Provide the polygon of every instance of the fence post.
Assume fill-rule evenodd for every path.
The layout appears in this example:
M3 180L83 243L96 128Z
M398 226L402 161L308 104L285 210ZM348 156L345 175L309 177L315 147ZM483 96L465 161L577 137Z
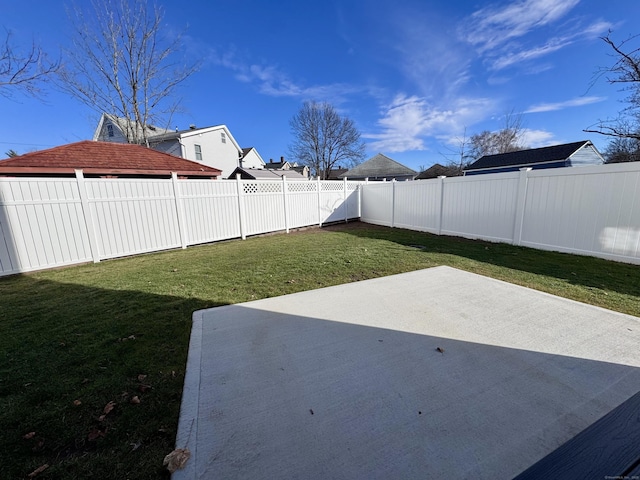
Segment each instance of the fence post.
M347 201L347 179L345 176L343 179L343 203L345 215L345 223L348 223L348 219L349 217L348 215L349 211Z
M513 242L514 245L520 245L522 238L522 232L524 220L525 208L528 184L528 179L529 173L532 169L529 167L520 168L520 174L518 182L517 199L514 223Z
M391 181L392 187L392 201L391 222L391 228L395 228L395 217L396 195L396 182L395 178ZM386 178L384 181L386 182Z
M447 176L438 176L438 206L437 210L438 214L437 221L437 235L441 235L442 227L443 208L444 196L444 180Z
M286 175L283 175L282 178L283 197L284 207L284 213L285 229L286 233L289 233L289 216L288 193L288 187L286 177Z
M94 263L98 263L100 259L97 237L91 213L90 206L82 169L76 169L75 174L84 217L87 234L91 252Z
M318 223L321 228L322 226L322 221L321 200L321 183L320 176L317 176L317 191L318 211Z
M236 178L237 193L238 207L238 216L241 239L246 240L245 225L244 199L243 186L241 180L241 175L237 173Z
M176 172L171 172L171 177L173 189L176 211L178 226L182 249L187 249L187 238L186 225L184 219L184 211L180 194L179 190L177 174Z

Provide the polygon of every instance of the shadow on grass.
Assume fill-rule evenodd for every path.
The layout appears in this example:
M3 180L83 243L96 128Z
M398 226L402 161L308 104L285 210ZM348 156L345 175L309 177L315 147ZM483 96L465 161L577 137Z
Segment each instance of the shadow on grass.
M43 464L49 465L42 478L158 478L169 475L162 467L162 458L174 448L193 311L222 304L194 298L185 298L121 290L110 290L38 279L25 275L2 279L0 290L2 305L0 312L0 448L2 455L0 478L23 478ZM105 408L110 401L116 406L109 412Z
M640 266L601 259L592 257L540 250L501 243L495 243L458 237L440 236L427 233L367 224L363 222L354 222L346 224L334 225L325 228L332 230L345 232L362 238L384 240L419 249L426 254L440 254L456 256L482 263L557 279L563 282L588 288L608 290L631 296L640 297ZM450 266L466 268L451 261Z

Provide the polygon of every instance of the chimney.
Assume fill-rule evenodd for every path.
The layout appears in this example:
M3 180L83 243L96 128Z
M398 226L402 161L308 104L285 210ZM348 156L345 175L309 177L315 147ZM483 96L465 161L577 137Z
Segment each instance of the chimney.
M283 163L284 163L284 156L281 156L280 158L280 162Z
M273 163L273 159L271 157L269 161L271 163Z

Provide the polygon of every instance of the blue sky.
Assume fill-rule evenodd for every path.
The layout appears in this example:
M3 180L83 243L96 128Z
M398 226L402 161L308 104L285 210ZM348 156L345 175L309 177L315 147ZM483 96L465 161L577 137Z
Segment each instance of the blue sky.
M595 75L599 69L615 62L608 47L598 38L611 30L613 39L621 40L640 32L640 1L620 0L605 3L600 0L441 1L407 0L278 1L235 0L226 2L193 0L189 2L161 2L167 32L186 30L184 41L185 55L202 61L202 68L178 90L184 111L171 122L181 129L193 124L202 127L225 123L242 147L254 146L266 161L287 155L291 138L289 121L305 100L328 101L356 123L367 146L367 157L380 152L414 169L451 160L462 135L500 129L506 112L522 112L528 146L534 147L591 139L601 151L607 146L607 138L582 131L598 120L617 116L625 94ZM44 102L17 95L12 99L0 98L0 156L11 148L21 153L91 138L99 115L61 93L50 90ZM63 1L0 0L0 25L12 32L15 45L25 48L34 40L55 56L61 47L69 45L69 23Z

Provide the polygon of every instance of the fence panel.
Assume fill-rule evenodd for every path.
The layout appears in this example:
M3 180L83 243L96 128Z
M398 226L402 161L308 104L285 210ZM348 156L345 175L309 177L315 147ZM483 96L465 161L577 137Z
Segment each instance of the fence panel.
M494 241L511 242L513 239L519 172L477 176L448 178L444 183L441 234L484 239Z
M291 181L287 183L287 196L289 206L288 213L289 228L297 228L320 223L318 213L319 200L318 197L318 182Z
M392 182L376 182L367 184L362 187L361 198L361 216L362 220L369 223L393 227L393 215L394 211L393 200L393 187Z
M420 231L427 231L433 233L439 233L440 224L439 221L441 205L442 180L438 179L430 179L430 180L410 182L398 182L395 186L395 198L394 202L398 207L394 215L394 226L404 228Z
M272 181L246 180L242 182L244 207L246 224L245 229L245 235L252 235L274 231L285 230L285 216L283 184L280 180Z
M174 193L171 181L161 179L86 179L88 199L98 242L99 258L103 259L136 254L177 247L181 246Z
M191 245L239 237L241 236L238 211L237 181L229 180L218 181L206 180L191 180L187 181L181 180L178 184L184 212L185 223L184 227L187 233L187 244Z
M543 170L531 171L529 175L523 226L522 244L536 248L594 255L617 260L640 262L640 165L630 164L612 165L564 169L554 172Z
M0 274L5 274L29 271L92 260L76 179L2 178L0 182Z

